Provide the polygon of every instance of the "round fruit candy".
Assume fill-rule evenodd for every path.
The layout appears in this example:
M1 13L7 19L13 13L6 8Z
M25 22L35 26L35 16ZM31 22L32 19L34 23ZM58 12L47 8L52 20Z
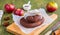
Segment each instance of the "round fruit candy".
M53 2L49 2L46 7L47 11L52 12L56 11L58 7L57 3Z
M14 12L15 15L22 16L24 15L24 10L22 9L15 9Z
M5 4L4 9L5 9L7 13L12 13L14 11L15 7L13 4Z

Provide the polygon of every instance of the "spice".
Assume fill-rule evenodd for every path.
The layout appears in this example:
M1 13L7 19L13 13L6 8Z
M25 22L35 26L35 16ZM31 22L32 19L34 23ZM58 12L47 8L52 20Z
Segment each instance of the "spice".
M9 22L5 21L3 24L3 26L7 27L9 24Z
M5 17L4 20L6 20L6 21L11 19L9 18L11 17Z

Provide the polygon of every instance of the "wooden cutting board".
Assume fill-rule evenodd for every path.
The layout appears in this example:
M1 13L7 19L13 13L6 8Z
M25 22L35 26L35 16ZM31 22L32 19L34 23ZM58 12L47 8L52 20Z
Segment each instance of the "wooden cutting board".
M44 26L35 30L28 34L25 34L25 33L20 30L22 29L18 29L20 28L16 25L14 24L16 23L13 23L6 28L7 31L16 35L38 35L48 27L51 23ZM50 17L54 20L58 19L57 18L57 15L56 14L52 14Z

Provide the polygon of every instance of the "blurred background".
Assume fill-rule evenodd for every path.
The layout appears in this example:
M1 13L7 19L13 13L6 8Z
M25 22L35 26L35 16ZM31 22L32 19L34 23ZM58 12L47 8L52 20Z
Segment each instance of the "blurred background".
M56 12L53 12L58 15L58 19L56 20L54 21L56 22L54 22L44 31L39 35L44 35L52 26L60 20L60 0L0 0L0 10L4 10L4 5L8 3L10 3L14 4L16 8L22 8L23 6L23 4L28 3L26 2L31 1L32 9L37 9L42 8L46 9L46 6L48 2L52 2L52 1L57 3L58 4L58 8ZM6 31L5 27L2 25L4 21L3 18L6 18L4 17L9 16L11 19L7 22L10 22L11 25L12 21L13 23L12 16L11 14L7 15L7 13L4 13L2 19L0 21L0 35L14 35ZM46 13L50 15L54 13Z

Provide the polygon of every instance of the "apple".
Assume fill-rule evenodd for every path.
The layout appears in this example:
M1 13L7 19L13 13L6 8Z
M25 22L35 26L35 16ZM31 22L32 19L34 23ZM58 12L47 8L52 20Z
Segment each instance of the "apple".
M51 12L55 12L56 11L58 7L57 3L53 2L49 2L46 7L47 11Z
M15 9L13 13L16 15L21 16L25 15L24 14L24 10L22 9L18 9L20 8L16 9Z
M5 9L7 13L12 13L13 12L15 8L14 4L5 4L4 9Z

